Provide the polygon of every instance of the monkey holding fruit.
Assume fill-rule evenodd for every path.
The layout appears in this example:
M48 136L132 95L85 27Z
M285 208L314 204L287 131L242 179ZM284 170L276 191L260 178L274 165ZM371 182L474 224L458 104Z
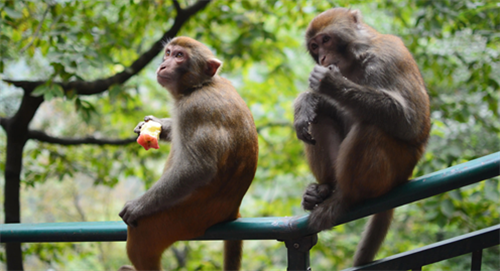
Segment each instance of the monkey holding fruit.
M161 125L160 139L171 141L171 149L162 176L144 195L127 203L119 214L128 226L127 253L136 270L161 270L160 260L163 251L177 241L192 239L203 235L206 229L217 223L233 220L239 217L239 209L242 199L254 177L257 164L258 152L257 133L251 112L229 81L218 75L217 71L222 64L204 44L187 37L178 37L171 40L165 48L163 61L157 70L157 81L170 92L174 100L174 106L171 118L160 119L152 116L145 117L145 121L138 124L134 131L139 134L143 126L151 120ZM230 240L224 242L224 270L238 270L240 266L242 247L242 240ZM132 270L131 266L123 266L120 270Z
M333 8L320 14L311 21L306 31L306 39L308 51L317 64L309 77L310 90L299 95L295 102L294 124L298 138L305 142L305 151L310 168L318 183L309 185L304 193L302 206L311 212L308 225L317 230L325 230L334 226L338 217L351 207L367 199L379 197L395 187L408 181L416 164L423 153L429 136L430 126L429 100L424 81L411 54L398 37L381 34L363 22L359 11L342 8ZM373 215L368 223L354 257L354 265L358 266L371 262L384 239L392 220L393 209Z

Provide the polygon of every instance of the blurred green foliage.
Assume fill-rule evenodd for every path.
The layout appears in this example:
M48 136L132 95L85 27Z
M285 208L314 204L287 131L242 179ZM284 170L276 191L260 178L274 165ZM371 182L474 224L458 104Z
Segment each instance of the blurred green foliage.
M413 54L426 81L432 104L432 133L425 156L414 172L418 176L500 150L500 2L496 0L482 1L458 0L436 1L383 0L371 1L240 1L218 0L189 20L179 34L193 37L208 45L223 62L222 75L231 80L252 111L259 133L260 154L256 178L242 204L242 214L247 217L296 215L305 213L300 208L301 195L306 185L314 181L305 162L302 147L292 127L294 98L307 87L307 78L314 64L304 48L303 34L308 22L318 13L331 7L340 6L360 9L366 22L381 32L400 36ZM170 97L156 82L154 71L160 61L160 57L124 85L115 85L103 94L92 96L77 96L72 93L63 93L54 81L91 80L112 75L125 69L172 25L175 13L172 3L164 0L48 1L0 1L0 75L2 79L47 80L33 95L44 95L45 101L31 125L33 129L44 130L55 136L82 137L89 135L110 138L133 137L132 128L146 115L169 116ZM128 195L136 195L151 185L159 176L169 148L164 143L160 150L146 152L136 144L118 147L74 146L68 148L31 140L25 149L23 175L22 222L45 222L120 219L116 216ZM499 179L495 178L398 208L392 230L377 257L384 257L499 223ZM128 262L123 243L69 244L23 244L26 269L45 269L68 270L79 269L112 270ZM349 267L365 218L320 234L320 240L310 253L314 270L337 270ZM221 242L181 242L165 253L164 268L171 270L213 270L221 267ZM286 251L283 244L275 241L250 241L245 243L244 270L286 269ZM19 105L21 91L1 82L0 87L0 117L10 117ZM464 256L441 262L424 268L428 270L462 270L470 268L470 257ZM484 251L483 270L500 269L499 248L495 247ZM0 133L0 169L3 177L6 139L4 133ZM46 195L52 193L60 197L57 204ZM183 8L193 1L180 1ZM0 249L0 261L5 261L5 256ZM142 184L140 190L133 186L134 182Z

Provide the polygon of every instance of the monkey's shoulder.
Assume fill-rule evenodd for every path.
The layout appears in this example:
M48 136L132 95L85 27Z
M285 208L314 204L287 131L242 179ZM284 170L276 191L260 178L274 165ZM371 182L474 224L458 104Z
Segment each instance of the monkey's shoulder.
M388 34L381 34L372 40L371 48L370 52L375 56L374 60L375 59L387 61L396 61L400 59L406 59L409 55L411 58L411 55L401 39L396 36Z

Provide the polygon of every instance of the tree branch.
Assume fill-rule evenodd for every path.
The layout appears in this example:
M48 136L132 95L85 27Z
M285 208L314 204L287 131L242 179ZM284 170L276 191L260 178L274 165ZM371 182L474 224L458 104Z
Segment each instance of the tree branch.
M177 13L178 14L182 12L182 8L180 6L179 2L177 0L173 0L173 4L175 9Z
M182 26L189 18L207 6L210 1L204 0L198 0L195 4L185 9L181 9L178 2L174 1L174 6L177 11L177 15L171 28L157 41L153 44L149 50L145 52L128 67L121 72L107 78L94 80L89 82L85 81L57 82L65 91L74 90L80 95L91 95L101 93L107 90L112 84L122 84L142 70L146 65L150 63L152 59L162 51L163 47L162 42L175 37ZM19 81L4 79L5 82L13 84L18 87L28 86L33 89L40 85L45 83L47 81Z
M7 130L7 126L8 118L6 118L0 117L0 125L5 131Z
M48 12L50 10L51 6L50 4L47 4L47 7L43 15L35 32L31 41L27 44L20 50L20 54L21 54L28 48L32 45L37 38L39 34L41 28Z
M66 138L61 138L50 136L44 132L40 131L32 130L28 130L28 138L36 140L43 142L62 145L68 146L69 145L81 145L86 144L101 145L99 146L106 145L126 145L135 142L137 137L122 139L97 139L93 137L89 137L76 139Z

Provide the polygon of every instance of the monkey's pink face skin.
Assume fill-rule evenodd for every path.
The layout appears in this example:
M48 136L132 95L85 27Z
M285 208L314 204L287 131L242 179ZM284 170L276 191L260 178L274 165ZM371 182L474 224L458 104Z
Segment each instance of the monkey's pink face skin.
M327 67L331 65L337 66L341 70L345 69L346 60L341 51L342 46L342 42L332 34L326 33L320 33L311 39L308 44L308 48L312 55L317 56L317 60L318 64L324 67Z
M157 70L157 80L159 84L167 88L175 83L180 71L182 71L185 66L187 61L190 58L186 49L178 45L174 45L172 46L166 46L163 61Z

